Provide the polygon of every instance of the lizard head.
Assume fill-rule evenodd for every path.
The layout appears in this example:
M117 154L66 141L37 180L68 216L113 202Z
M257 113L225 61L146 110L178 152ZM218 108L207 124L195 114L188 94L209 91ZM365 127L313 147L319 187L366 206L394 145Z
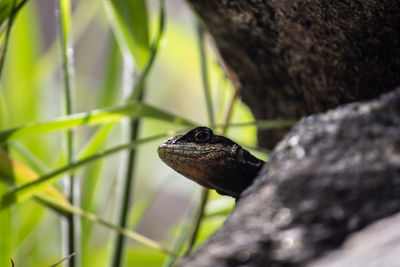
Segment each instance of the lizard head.
M243 189L248 186L264 162L254 157L246 150L231 140L223 136L215 135L212 130L206 127L196 127L185 134L171 137L161 144L158 148L158 154L162 161L179 173L201 185L211 189L216 189L219 193L229 195L237 198ZM254 168L257 164L256 172Z

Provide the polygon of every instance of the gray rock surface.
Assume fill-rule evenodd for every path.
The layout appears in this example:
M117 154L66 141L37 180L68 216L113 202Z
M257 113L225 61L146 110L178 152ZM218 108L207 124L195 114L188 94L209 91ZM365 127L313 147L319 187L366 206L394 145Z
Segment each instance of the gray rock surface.
M309 267L352 267L356 266L369 267L396 267L400 266L400 215L399 213L386 219L383 219L375 223L350 237L341 248L310 264Z
M323 114L313 115L302 119L275 148L268 164L262 171L254 184L246 190L223 226L199 249L181 262L181 266L304 266L333 250L338 249L350 235L363 229L371 223L396 213L400 211L400 89L369 102L349 104ZM374 240L371 236L364 240ZM399 267L400 257L397 258Z

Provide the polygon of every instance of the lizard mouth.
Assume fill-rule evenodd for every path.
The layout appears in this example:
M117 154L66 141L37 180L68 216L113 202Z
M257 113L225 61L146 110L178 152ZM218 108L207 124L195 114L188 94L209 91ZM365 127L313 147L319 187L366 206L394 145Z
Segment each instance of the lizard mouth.
M160 159L170 167L182 175L192 180L197 183L210 189L216 189L219 193L229 195L237 198L244 189L252 183L256 174L260 169L264 162L256 158L237 144L226 137L214 135L211 130L205 127L197 127L185 134L172 137L160 144L157 150Z
M199 147L189 145L185 144L186 145L178 144L169 144L163 143L158 147L157 151L159 156L164 162L168 161L169 157L173 156L174 155L186 156L187 157L210 153L216 150L211 149L206 149Z
M159 146L157 150L159 152L175 153L186 154L195 154L208 153L213 152L218 150L215 149L211 149L209 148L207 149L196 146L192 146L185 144L186 145L176 144L164 144L164 143L160 145Z

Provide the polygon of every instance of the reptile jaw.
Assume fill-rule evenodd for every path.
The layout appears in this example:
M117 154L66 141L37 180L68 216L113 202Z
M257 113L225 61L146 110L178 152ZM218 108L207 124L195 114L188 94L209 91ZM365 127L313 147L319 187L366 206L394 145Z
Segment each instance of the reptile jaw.
M184 135L180 135L169 138L158 147L157 152L162 161L177 172L201 185L211 189L216 189L220 194L229 195L235 198L239 197L241 192L252 183L257 173L261 168L264 162L258 159L233 141L223 136L214 135L211 129L204 127L198 127L191 130Z

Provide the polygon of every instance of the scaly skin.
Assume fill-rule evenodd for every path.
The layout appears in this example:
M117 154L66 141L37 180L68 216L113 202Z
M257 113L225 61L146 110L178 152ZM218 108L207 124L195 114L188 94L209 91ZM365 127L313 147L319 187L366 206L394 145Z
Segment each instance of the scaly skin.
M158 147L158 154L162 161L179 173L201 185L210 189L215 189L218 193L231 196L237 199L244 189L253 183L255 177L262 167L265 162L255 157L242 147L226 137L214 135L211 129L204 127L197 127L182 135L175 136L168 139Z

